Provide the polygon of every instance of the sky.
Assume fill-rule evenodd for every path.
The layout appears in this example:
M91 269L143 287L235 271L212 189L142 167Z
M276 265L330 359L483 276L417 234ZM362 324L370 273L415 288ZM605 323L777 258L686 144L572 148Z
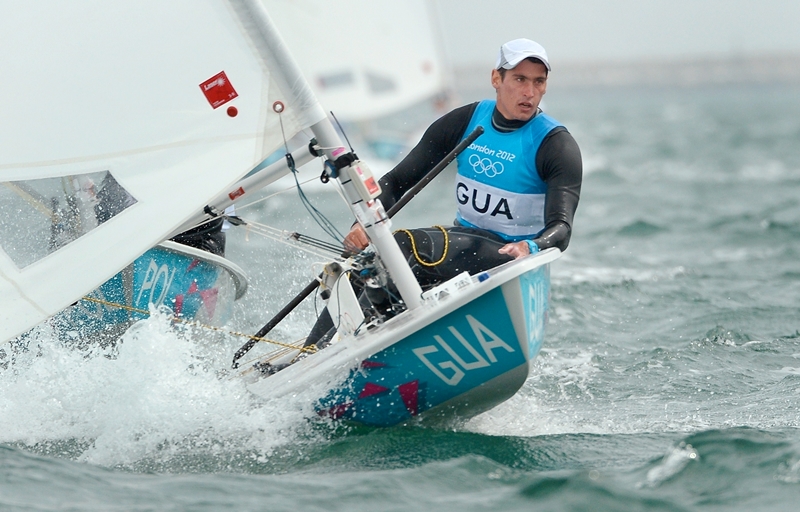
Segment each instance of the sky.
M494 62L499 46L505 41L521 37L532 38L544 46L554 67L560 62L620 61L656 58L751 56L770 53L800 53L800 0L433 0L447 57L454 66Z

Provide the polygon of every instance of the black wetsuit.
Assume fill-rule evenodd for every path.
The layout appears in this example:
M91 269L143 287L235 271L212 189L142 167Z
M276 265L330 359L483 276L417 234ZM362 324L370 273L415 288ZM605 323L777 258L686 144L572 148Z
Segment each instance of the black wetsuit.
M497 250L508 242L488 230L457 226L448 228L448 255L439 265L431 266L423 264L440 261L444 244L444 235L439 229L429 228L410 230L414 240L413 248L408 233L400 232L394 235L423 289L436 285L465 271L474 273L494 267L511 260L511 256L499 254ZM563 127L557 127L546 136L534 157L539 176L547 185L544 216L545 229L534 241L540 249L557 247L563 251L568 246L573 218L578 203L582 178L582 162L579 148L571 134ZM462 140L478 103L474 103L456 109L445 115L431 125L415 148L395 168L380 179L382 194L378 197L388 210L407 191L419 181ZM509 132L524 126L528 121L506 120L495 107L492 117L493 128L502 132ZM420 258L413 254L415 247Z
M456 225L446 229L446 234L437 228L422 228L395 232L395 237L421 287L425 289L435 286L465 271L474 274L510 261L514 258L497 252L508 242L493 232L481 229ZM570 133L563 127L557 127L546 136L533 157L540 177L547 185L544 212L545 230L533 240L540 249L556 247L563 251L569 244L572 223L579 199L582 177L582 162L579 147ZM380 179L382 192L379 198L387 210L418 182L462 140L478 103L477 102L456 109L437 120L427 129L421 140L395 168ZM306 340L306 346L326 339L333 334L334 323L325 309ZM527 121L506 120L495 107L492 117L493 128L502 132L509 132L524 126ZM442 257L447 235L447 255ZM361 299L363 306L368 306L363 293Z
M534 158L540 177L547 185L544 217L546 230L534 240L540 249L556 247L564 251L569 243L573 218L579 199L582 177L582 162L579 147L570 133L563 127L557 127L546 136ZM407 191L419 181L462 140L478 102L455 109L437 120L429 127L418 144L395 168L379 180L383 191L379 198L387 211ZM493 127L502 132L513 131L525 125L527 121L506 120L495 108L492 118Z

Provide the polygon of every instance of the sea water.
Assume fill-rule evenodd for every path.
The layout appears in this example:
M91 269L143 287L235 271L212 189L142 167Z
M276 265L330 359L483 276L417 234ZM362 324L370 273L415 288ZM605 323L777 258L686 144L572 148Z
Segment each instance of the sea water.
M234 335L173 328L161 313L132 327L115 347L59 341L44 326L22 346L6 346L0 362L0 510L11 510L796 510L800 493L800 91L789 87L758 87L549 91L546 111L568 126L582 148L585 171L582 195L568 252L552 266L552 297L545 344L528 381L517 395L498 407L450 430L410 426L386 429L352 428L307 421L311 395L262 401L228 374L232 354L245 341ZM229 233L228 255L250 273L251 287L228 328L253 333L310 280L320 258L238 229ZM395 218L395 228L451 223L453 216L452 174L445 173ZM293 190L240 210L242 216L280 227L317 233ZM305 334L321 304L310 299L272 333L277 339L294 340ZM351 223L337 194L310 184L309 198L344 232Z

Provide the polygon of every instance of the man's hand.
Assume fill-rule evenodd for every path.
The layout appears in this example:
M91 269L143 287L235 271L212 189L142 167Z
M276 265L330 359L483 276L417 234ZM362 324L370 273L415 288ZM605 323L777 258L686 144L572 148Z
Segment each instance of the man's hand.
M345 249L351 252L356 253L366 248L369 243L369 240L365 231L360 224L356 223L351 229L344 239L344 245Z
M510 243L500 248L498 252L501 254L506 254L511 256L517 259L530 255L530 249L526 241L520 241L518 242Z

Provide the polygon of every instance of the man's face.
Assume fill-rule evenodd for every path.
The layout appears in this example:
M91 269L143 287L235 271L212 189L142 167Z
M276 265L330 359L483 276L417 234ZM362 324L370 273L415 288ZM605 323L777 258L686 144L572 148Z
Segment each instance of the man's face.
M504 79L498 70L492 70L491 82L497 93L497 109L506 119L513 120L527 121L534 116L546 91L547 81L547 69L544 64L525 59L513 69L506 71Z

